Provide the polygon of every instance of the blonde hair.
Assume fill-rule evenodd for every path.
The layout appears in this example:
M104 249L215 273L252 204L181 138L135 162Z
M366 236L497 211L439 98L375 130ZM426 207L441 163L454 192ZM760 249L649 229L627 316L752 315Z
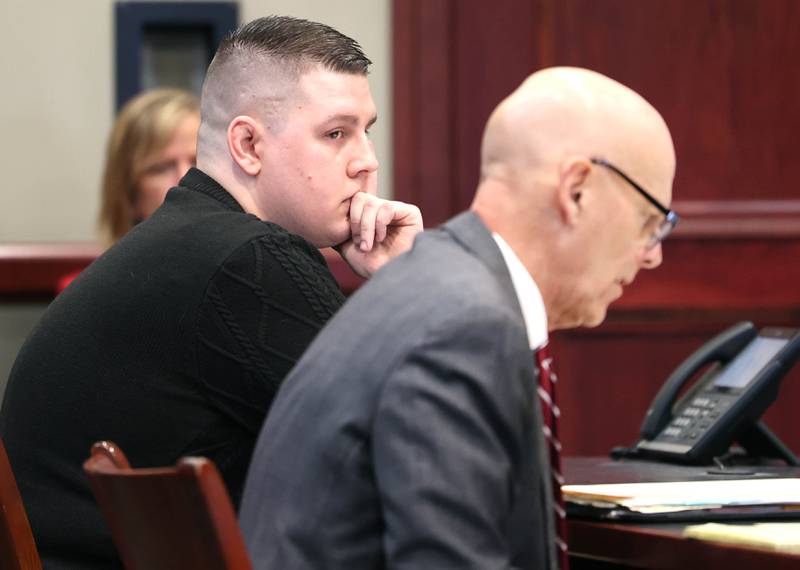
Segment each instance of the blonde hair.
M192 114L199 114L199 101L195 96L182 90L169 88L151 90L138 95L125 104L118 115L108 141L102 184L102 201L99 218L99 225L103 240L109 244L114 243L128 232L138 220L134 219L134 204L137 185L149 158L165 149L183 119Z

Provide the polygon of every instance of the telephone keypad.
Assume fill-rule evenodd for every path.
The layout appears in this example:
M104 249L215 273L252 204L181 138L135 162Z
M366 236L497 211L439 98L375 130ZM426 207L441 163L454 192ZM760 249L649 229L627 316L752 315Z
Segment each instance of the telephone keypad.
M696 397L674 418L667 428L663 430L661 437L673 440L688 440L692 441L698 439L732 403L731 398L707 392Z

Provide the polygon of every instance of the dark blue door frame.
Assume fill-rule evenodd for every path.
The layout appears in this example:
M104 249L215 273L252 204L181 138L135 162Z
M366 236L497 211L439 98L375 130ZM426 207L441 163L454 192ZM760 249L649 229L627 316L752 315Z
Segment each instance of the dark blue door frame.
M149 28L170 29L201 29L208 34L209 42L208 60L210 61L219 43L229 31L235 28L238 22L238 5L234 2L123 2L115 3L116 56L115 61L116 91L116 107L117 111L129 99L141 91L142 44L145 31Z

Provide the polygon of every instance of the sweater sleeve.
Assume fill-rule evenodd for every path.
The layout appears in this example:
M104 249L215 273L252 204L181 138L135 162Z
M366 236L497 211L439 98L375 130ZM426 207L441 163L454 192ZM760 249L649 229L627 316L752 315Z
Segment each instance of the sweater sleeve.
M280 384L321 328L344 302L344 297L320 253L309 242L267 223L268 233L241 246L221 266L209 284L199 314L196 358L198 379L209 402L246 430L257 435Z

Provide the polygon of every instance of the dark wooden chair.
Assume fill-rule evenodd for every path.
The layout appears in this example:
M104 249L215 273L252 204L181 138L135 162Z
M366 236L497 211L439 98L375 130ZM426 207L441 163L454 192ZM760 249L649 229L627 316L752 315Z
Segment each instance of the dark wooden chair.
M219 472L210 460L203 458L182 457L174 467L133 469L120 449L113 443L103 441L94 444L84 466L94 493L127 570L250 570L251 566L232 504Z
M42 566L31 529L9 460L2 439L0 440L0 568L10 570L41 570Z

